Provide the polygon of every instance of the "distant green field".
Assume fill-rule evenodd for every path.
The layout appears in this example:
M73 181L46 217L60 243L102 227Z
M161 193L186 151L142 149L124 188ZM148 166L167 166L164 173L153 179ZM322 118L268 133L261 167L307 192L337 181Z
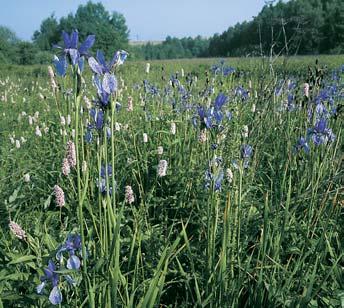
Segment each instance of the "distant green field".
M163 66L172 73L183 68L192 70L209 69L211 65L217 62L221 59L224 59L228 64L238 68L248 70L265 68L266 69L270 67L270 63L274 67L283 69L292 73L302 72L306 72L309 66L314 66L317 59L320 65L326 65L330 70L341 66L344 62L344 55L320 55L318 56L300 56L269 58L250 57L244 58L198 58L188 59L166 60L136 61L130 61L130 55L125 71L127 72L131 68L143 70L147 62L151 63L153 68L159 69ZM7 65L1 65L0 76L6 76L9 74L18 74L25 75L27 74L46 75L46 66L44 65L27 66Z
M77 73L77 67L69 66L66 76L49 76L47 66L1 66L0 71L0 263L0 307L47 307L52 304L68 307L338 307L344 303L344 267L343 232L344 186L343 151L344 55L279 58L239 58L150 61L149 73L144 62L127 61L115 68L116 83L109 72L95 76L87 64L83 73Z

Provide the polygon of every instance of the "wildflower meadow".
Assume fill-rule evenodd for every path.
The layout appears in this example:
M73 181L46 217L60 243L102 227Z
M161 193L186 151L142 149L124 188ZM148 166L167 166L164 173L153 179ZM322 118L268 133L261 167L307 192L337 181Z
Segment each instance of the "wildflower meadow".
M92 34L79 43L78 30L62 33L62 44L53 46L56 54L50 66L3 66L0 72L0 285L0 307L328 307L344 307L344 189L343 148L344 56L209 59L150 61L131 61L128 51L114 50L110 58L92 47L98 38Z

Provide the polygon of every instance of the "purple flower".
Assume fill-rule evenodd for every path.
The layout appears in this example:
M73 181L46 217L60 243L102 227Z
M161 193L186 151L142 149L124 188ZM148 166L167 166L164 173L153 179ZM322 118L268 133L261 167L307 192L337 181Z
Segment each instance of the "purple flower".
M224 173L222 168L220 167L212 171L213 168L209 167L210 168L206 169L204 176L205 176L205 188L208 189L210 188L212 183L213 183L214 191L220 191L221 189L222 182L224 177Z
M315 123L314 128L310 129L308 129L307 134L307 138L311 138L312 139L314 144L318 146L319 145L329 142L331 142L335 140L335 135L332 131L327 125L327 120L323 118L322 118Z
M26 232L23 230L21 226L13 221L10 221L9 226L10 229L13 234L18 238L22 240L25 240L27 236L26 237Z
M228 120L232 119L231 118L231 114L227 112L223 113L221 109L226 102L228 101L228 97L222 93L220 93L216 98L214 102L212 107L208 108L208 109L203 106L198 106L197 109L198 116L200 120L202 125L209 129L214 128L212 127L218 128L224 117L225 114ZM193 125L197 127L197 117L193 117Z
M246 100L249 96L249 94L248 90L244 89L242 86L238 86L235 90L235 96L241 97L242 101Z
M216 110L220 110L224 104L228 101L228 97L222 93L220 93L216 98L214 104L214 106Z
M127 185L125 188L125 200L128 204L132 204L135 200L134 194L131 186Z
M79 257L78 257L75 255L71 255L67 261L67 266L66 264L67 269L76 269L76 270L80 268L81 263Z
M105 166L101 166L101 169L100 174L102 178L106 178L106 174L107 172L107 176L110 177L112 176L112 166L113 165L109 164L108 163L107 168Z
M295 150L298 152L302 150L304 150L307 155L310 151L310 149L306 138L302 137L300 137L295 147Z
M49 297L50 302L54 305L57 305L61 303L62 301L62 294L60 290L56 285L51 291Z
M102 80L101 81L98 75L94 75L93 79L93 83L95 86L97 90L98 98L97 104L104 108L105 107L107 107L109 103L110 95L116 91L117 89L117 81L116 77L112 74L108 73L105 73Z
M56 267L55 268L55 263L51 260L49 260L48 265L48 267L44 269L44 271L45 275L41 277L41 280L44 281L51 281L53 286L56 287L59 281L59 277L57 273L55 273Z
M53 61L53 63L56 69L58 75L63 77L67 74L66 73L68 67L68 63L65 56L64 55L60 57L60 58L55 55Z
M81 264L80 260L78 256L76 256L76 252L80 252L81 248L81 239L80 235L76 234L69 234L66 241L63 245L62 244L59 248L56 254L56 258L61 262L61 261L63 257L63 253L66 252L70 255L67 261L67 268L70 269L75 269L75 270L79 269Z
M234 73L236 71L235 68L228 66L227 66L223 68L223 75L226 76L227 76Z
M48 265L48 267L44 269L44 274L45 275L40 278L41 282L41 284L36 287L37 294L41 294L46 284L50 282L51 283L53 287L50 293L49 298L50 302L54 305L60 304L62 301L62 294L58 286L59 280L59 276L56 272L55 273L56 269L55 263L51 260L49 260Z
M251 157L253 151L252 146L245 144L243 146L242 144L241 151L241 158L243 159L247 159Z
M73 30L70 35L67 32L63 31L62 34L64 45L63 47L56 45L53 46L57 48L63 49L65 56L69 56L70 60L73 65L79 64L80 69L81 71L81 64L80 60L82 56L86 56L88 55L87 51L92 47L95 41L95 35L91 35L87 36L86 40L79 46L79 35L77 30Z
M127 52L122 50L115 53L111 61L107 62L106 62L104 54L102 51L98 50L96 56L96 58L92 57L91 56L88 60L90 67L95 74L103 75L107 73L110 73L113 66L120 65L124 63L128 55L128 53Z
M86 142L89 143L91 143L93 139L93 137L92 132L90 128L87 128L86 132L84 137Z
M106 173L107 173L108 178L112 177L112 172L113 172L111 164L106 165L108 166L101 166L100 173L100 177L97 182L98 182L97 184L99 189L102 194L106 194L107 192L107 185L106 178L107 180ZM112 187L109 187L109 193L111 196L112 192Z
M216 191L220 191L221 189L221 185L224 177L224 173L222 167L215 176L214 179L214 190Z
M90 115L94 123L89 126L89 128L93 128L94 127L99 130L100 130L103 128L104 122L104 113L103 111L98 109L92 108L90 111Z
M56 185L54 187L54 191L56 203L57 208L58 207L63 207L65 204L65 197L63 189L60 186Z

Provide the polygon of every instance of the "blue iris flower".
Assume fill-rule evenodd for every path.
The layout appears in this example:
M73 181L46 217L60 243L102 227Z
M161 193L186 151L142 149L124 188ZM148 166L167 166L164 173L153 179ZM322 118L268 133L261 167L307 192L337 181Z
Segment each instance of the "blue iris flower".
M214 175L209 168L205 172L205 188L208 189L211 187L211 183L213 182L214 187L214 191L220 191L221 189L222 182L224 177L224 173L222 168L218 170L217 171Z
M113 171L111 163L106 166L101 166L100 173L100 178L97 182L97 185L99 189L102 194L106 194L107 193L107 189L106 174L107 173L108 178L112 177L112 173ZM110 185L109 190L109 195L111 195L113 189ZM116 187L116 182L115 184L115 189Z
M228 98L225 94L221 93L216 97L214 104L214 106L216 110L220 110L225 103L227 103L228 99Z
M327 125L327 120L323 118L320 118L315 124L313 128L308 129L307 134L307 138L311 138L314 144L318 146L325 143L334 141L336 137L334 133L332 131Z
M66 74L68 66L68 64L67 60L65 56L61 56L60 58L55 55L53 61L53 63L56 69L57 74L60 76L64 77Z
M101 81L98 75L94 75L93 78L93 82L96 87L98 96L98 99L97 104L104 108L108 106L109 105L110 95L116 91L117 89L117 80L115 76L113 74L105 73L104 77L103 75L103 80Z
M220 191L221 189L221 185L224 177L224 173L222 167L217 173L214 178L214 190L216 191Z
M307 155L310 151L310 148L308 144L307 139L303 137L300 137L296 145L295 146L295 151L300 152L298 151L304 150Z
M235 90L235 95L241 98L242 101L244 101L248 99L249 95L249 91L243 88L242 86L238 86Z
M208 109L202 106L198 106L197 109L198 115L202 124L207 128L210 129L215 126L219 127L218 126L222 121L224 117L224 114L221 109L228 101L228 97L222 93L220 93L216 98L212 107L208 108ZM231 118L231 114L227 112L225 114L229 121ZM196 124L195 116L193 119L194 125Z
M294 100L295 102L295 97L294 95L290 93L289 95L288 93L287 102L287 110L290 111L294 111L295 109L295 105Z
M65 59L63 60L66 61L66 57L70 57L69 58L73 66L74 65L78 64L81 71L83 67L83 56L88 56L88 51L93 45L95 41L95 35L88 35L85 41L79 46L79 35L77 30L73 30L70 35L63 30L62 35L64 46L53 45L55 47L63 50Z
M110 177L112 176L112 166L113 165L109 164L108 163L107 168L105 166L101 166L100 174L102 178L106 178L106 171L109 178Z
M227 76L235 72L236 71L233 67L225 65L225 61L222 59L221 59L218 64L216 64L212 65L211 69L214 74L216 75L220 73L222 73L222 75L226 77Z
M59 305L62 301L62 294L58 286L59 280L59 276L56 272L56 268L55 263L51 260L49 260L48 267L44 269L44 276L40 277L41 283L41 284L37 286L36 290L38 294L41 294L44 288L47 283L51 282L51 283L53 287L50 293L49 298L50 302L54 305Z
M90 124L89 126L90 130L91 128L95 128L98 130L102 130L104 123L104 113L102 110L94 108L93 107L90 111L90 115L92 120L93 120L93 124Z
M241 157L242 159L246 159L250 158L253 152L253 150L252 146L245 144L243 146L242 144L241 151Z
M93 135L91 129L92 128L87 128L85 135L85 137L84 137L86 142L89 143L91 143L93 139Z
M91 56L88 60L90 67L95 74L103 75L107 73L110 73L112 68L115 66L122 65L125 61L127 58L128 54L125 50L118 51L115 53L111 61L107 62L106 62L104 54L102 51L98 50L96 54L96 58L92 57Z
M59 248L56 254L56 258L61 262L61 261L63 257L63 253L67 252L69 254L69 258L67 259L67 263L66 267L69 269L79 270L81 263L79 258L76 254L76 252L80 252L81 250L81 239L80 235L74 234L76 235L70 234L67 238L66 242L62 245Z
M62 295L61 291L59 287L60 280L60 276L64 277L66 281L70 284L75 286L77 284L72 277L68 275L59 275L54 261L50 259L47 266L44 270L44 275L40 277L41 283L37 286L36 290L38 294L42 294L44 287L48 284L52 284L52 289L49 295L49 301L54 305L59 305L62 301ZM69 257L66 265L67 269L74 270L78 270L80 267L80 260L76 253L81 251L81 239L80 235L76 234L69 234L64 244L59 247L56 254L56 258L62 265L63 254L68 253Z

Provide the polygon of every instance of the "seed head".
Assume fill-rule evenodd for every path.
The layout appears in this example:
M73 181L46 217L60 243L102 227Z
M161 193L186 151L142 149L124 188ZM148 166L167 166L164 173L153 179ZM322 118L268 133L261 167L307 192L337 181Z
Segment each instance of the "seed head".
M88 162L84 161L82 163L82 173L85 173L87 170L87 163Z
M163 151L163 147L162 146L158 146L157 151L158 155L162 155L164 150Z
M207 134L205 129L203 129L200 133L199 138L199 142L201 143L205 143L207 140Z
M173 121L171 124L170 131L172 135L175 135L176 133L176 125Z
M304 94L308 99L309 95L309 89L310 87L308 83L304 83Z
M133 112L133 100L131 96L129 96L128 99L127 111L131 112L132 110Z
M150 71L150 63L146 63L146 69L145 70L148 75Z
M148 142L148 137L147 133L143 133L143 142L146 143Z
M28 173L24 175L24 180L26 183L30 182L30 174Z
M233 179L233 173L231 169L229 168L227 168L226 171L226 177L228 182L231 183L232 183Z
M167 175L166 174L168 164L166 160L161 160L159 161L158 170L158 175L159 177L163 177Z
M39 127L40 126L36 126L35 132L36 136L41 137L42 137L42 133Z

